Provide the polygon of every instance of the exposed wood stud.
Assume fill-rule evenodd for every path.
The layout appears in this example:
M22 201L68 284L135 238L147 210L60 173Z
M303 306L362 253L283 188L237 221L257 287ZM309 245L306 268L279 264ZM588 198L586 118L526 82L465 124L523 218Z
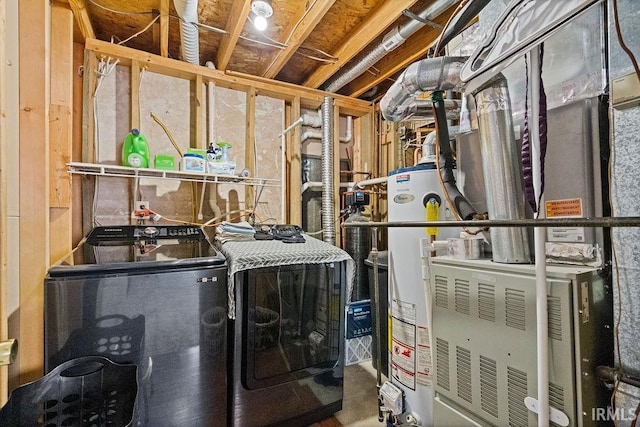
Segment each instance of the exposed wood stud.
M17 338L20 344L19 359L20 383L36 380L43 375L44 338L43 333L44 294L42 284L50 263L49 206L49 108L50 96L49 77L50 49L49 42L50 20L50 2L20 1L19 6L19 44L28 48L20 49L19 58L20 109L19 113L20 149L29 155L20 156L20 212L19 225L20 241L33 244L21 244L19 252L20 281L19 286L19 333Z
M334 218L336 222L335 227L336 232L335 241L335 245L341 247L342 240L341 237L342 230L338 221L340 217L341 204L340 183L340 125L340 107L334 103L333 104L333 145L333 170L334 192Z
M68 0L74 15L79 28L80 28L81 32L85 39L93 39L96 37L91 20L88 13L86 0Z
M163 57L168 57L169 33L169 4L170 0L160 0L160 55Z
M191 128L190 132L191 138L190 146L196 148L206 148L203 136L203 121L202 114L203 104L205 101L203 98L203 81L202 76L198 75L191 82L191 112L190 110Z
M6 164L7 160L6 155L8 145L7 141L6 126L6 89L7 87L5 66L6 62L5 42L7 38L6 33L6 0L0 0L0 46L3 46L0 50L0 92L0 341L8 340L7 303L7 288L8 274L7 265L8 261L7 250L7 243L8 211L7 204L8 200L7 193L7 182L8 178ZM8 367L3 365L0 369L0 405L4 405L8 397Z
M301 125L298 125L288 133L287 138L288 179L287 183L289 212L289 223L302 226L301 197ZM291 104L290 111L290 116L287 125L289 125L298 119L301 114L301 107L300 98L294 98Z
M255 146L256 142L255 138L256 110L256 89L251 87L247 90L246 103L246 114L245 145L245 166L253 175L255 172L255 154L256 156ZM250 211L255 208L254 193L255 189L251 186L245 186L245 210Z
M130 70L130 128L140 129L141 118L140 115L140 94L141 72L140 63L136 60L132 60Z

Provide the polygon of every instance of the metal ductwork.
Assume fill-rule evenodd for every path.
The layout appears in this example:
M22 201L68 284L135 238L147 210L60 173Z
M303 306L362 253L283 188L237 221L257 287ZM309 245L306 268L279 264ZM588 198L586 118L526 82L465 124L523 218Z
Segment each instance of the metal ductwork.
M199 36L197 24L198 22L198 0L173 0L176 11L181 20L180 32L181 34L181 52L183 60L190 63L199 65L200 61L199 56Z
M322 117L323 121L322 132L322 195L321 213L323 234L323 240L328 243L334 245L335 243L335 226L334 203L333 157L333 103L331 97L324 97L324 101L322 105Z
M393 30L385 35L381 43L371 49L360 59L352 67L342 71L327 81L324 86L324 90L328 92L336 92L341 88L362 74L390 52L402 44L413 34L419 29L425 25L425 23L417 20L411 20L404 25ZM450 7L459 2L459 0L437 0L431 4L417 16L423 20L432 20L443 13Z
M435 57L415 62L408 67L390 88L380 102L381 111L385 119L391 121L401 121L410 117L424 107L422 100L416 100L416 95L427 91L459 90L462 83L460 79L460 71L467 57Z
M523 181L520 166L518 149L513 128L511 104L506 80L501 74L475 94L476 110L478 118L478 125L482 156L482 166L486 188L491 190L491 195L487 199L487 208L490 220L525 219L525 200L523 194ZM501 263L530 263L531 259L526 228L522 227L492 227L490 231L493 261Z

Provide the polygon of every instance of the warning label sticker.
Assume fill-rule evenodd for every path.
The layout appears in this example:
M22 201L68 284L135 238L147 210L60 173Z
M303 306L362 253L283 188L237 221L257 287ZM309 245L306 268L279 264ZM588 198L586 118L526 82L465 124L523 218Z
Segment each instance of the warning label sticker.
M546 201L545 203L546 211L546 217L549 218L574 217L582 217L583 213L582 206L582 200L578 197L573 199L566 199Z
M432 361L430 340L429 333L429 329L425 326L418 326L416 356L416 365L417 383L430 387L432 386Z
M550 200L545 202L546 214L546 218L574 218L583 216L582 199L577 198L573 199ZM585 242L585 233L583 227L549 227L547 230L547 240L551 242Z

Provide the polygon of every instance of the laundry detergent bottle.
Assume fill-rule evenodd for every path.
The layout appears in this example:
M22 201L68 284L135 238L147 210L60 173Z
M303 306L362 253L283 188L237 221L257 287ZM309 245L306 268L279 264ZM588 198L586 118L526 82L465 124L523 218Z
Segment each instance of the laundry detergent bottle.
M145 137L138 131L140 130L134 128L125 138L122 151L122 164L125 166L144 168L148 168L150 155L149 154L148 144Z

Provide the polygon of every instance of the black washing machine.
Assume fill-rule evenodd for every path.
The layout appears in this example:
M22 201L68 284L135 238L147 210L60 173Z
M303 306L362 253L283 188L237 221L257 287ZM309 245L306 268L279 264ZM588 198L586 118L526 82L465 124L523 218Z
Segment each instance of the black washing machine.
M95 228L69 257L51 268L45 281L45 371L50 371L65 361L88 355L104 356L117 363L138 365L138 389L133 426L224 426L227 419L227 265L224 256L216 251L207 237L200 228L187 226L111 226Z

